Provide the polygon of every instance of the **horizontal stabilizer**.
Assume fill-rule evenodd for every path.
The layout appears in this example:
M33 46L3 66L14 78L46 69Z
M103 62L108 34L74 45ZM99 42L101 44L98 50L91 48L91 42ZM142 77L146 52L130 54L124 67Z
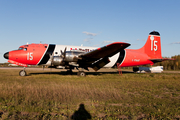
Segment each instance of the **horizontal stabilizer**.
M156 58L152 59L148 59L154 63L160 62L168 60L173 60L175 59L167 58Z

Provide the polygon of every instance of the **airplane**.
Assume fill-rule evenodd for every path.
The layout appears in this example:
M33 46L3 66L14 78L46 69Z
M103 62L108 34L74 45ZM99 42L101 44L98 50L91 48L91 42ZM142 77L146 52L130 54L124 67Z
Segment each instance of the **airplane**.
M80 71L76 74L79 76L86 76L86 74L84 70L90 70L87 68L91 68L97 71L103 67L114 67L118 62L120 67L125 67L134 66L145 65L149 64L152 65L157 62L160 62L168 59L162 58L161 51L161 43L160 36L159 32L155 31L151 31L153 32L150 32L147 40L145 44L142 48L138 49L126 49L126 48L131 45L129 43L121 42L115 42L99 48L92 47L76 46L61 45L49 44L33 44L35 43L23 45L18 48L18 50L9 51L4 54L4 58L8 59L9 64L10 63L25 67L19 73L20 76L26 76L26 73L25 68L29 65L46 65L50 67L59 68L63 68L68 69L66 73L72 73L72 69L76 68ZM79 70L79 68L82 69L82 70Z

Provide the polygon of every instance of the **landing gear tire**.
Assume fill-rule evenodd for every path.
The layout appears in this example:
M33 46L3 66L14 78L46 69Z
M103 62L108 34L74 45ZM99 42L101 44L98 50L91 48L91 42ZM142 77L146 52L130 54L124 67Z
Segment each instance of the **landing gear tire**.
M85 77L86 75L87 74L83 71L80 71L76 74L79 76Z
M20 77L21 76L26 76L26 71L22 70L19 72Z

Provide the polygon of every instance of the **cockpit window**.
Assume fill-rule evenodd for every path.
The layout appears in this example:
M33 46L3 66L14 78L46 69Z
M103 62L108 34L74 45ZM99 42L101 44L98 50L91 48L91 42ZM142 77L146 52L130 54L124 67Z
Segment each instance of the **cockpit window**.
M23 50L23 47L21 47L17 50Z
M24 48L24 51L27 51L27 48Z

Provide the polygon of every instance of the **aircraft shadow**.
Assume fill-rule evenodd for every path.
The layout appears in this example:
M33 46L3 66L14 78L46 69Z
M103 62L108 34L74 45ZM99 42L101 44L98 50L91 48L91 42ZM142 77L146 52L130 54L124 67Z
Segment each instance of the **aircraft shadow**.
M84 120L91 119L92 118L90 114L85 108L84 104L80 104L79 107L80 108L76 111L75 111L71 117L72 120Z
M65 71L55 72L51 71L53 72L41 72L29 73L28 76L34 75L45 74L51 74L54 75L52 74L61 75L77 75L78 72L74 72L71 74L69 74ZM97 75L110 74L119 74L119 72L117 71L113 72L86 72L86 75ZM122 74L127 74L134 73L132 71L122 71Z

